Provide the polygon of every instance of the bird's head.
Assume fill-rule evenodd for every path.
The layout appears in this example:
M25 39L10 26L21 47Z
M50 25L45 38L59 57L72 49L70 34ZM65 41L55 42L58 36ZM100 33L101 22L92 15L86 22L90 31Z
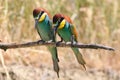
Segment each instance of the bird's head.
M41 8L37 8L33 10L33 16L35 20L35 28L37 26L38 22L40 22L44 21L47 14L47 11L45 9Z
M53 20L54 28L59 29L60 29L64 28L66 21L64 17L64 15L60 14L56 14L53 16Z
M64 27L66 23L66 21L71 24L72 24L72 20L70 19L71 18L63 14L57 13L59 14L55 14L53 17L53 24L57 26L55 27L59 27L57 28L60 29L64 28Z
M57 15L56 13L53 17L53 24L56 24L58 20L62 17L64 17L62 14L58 13Z
M56 23L59 19L60 18L62 17L67 21L72 24L72 20L70 19L71 18L63 14L59 13L57 15L56 13L53 17L53 24L57 24Z
M55 14L53 17L54 30L54 34L56 35L58 29L61 29L65 27L66 21L63 15L61 14Z

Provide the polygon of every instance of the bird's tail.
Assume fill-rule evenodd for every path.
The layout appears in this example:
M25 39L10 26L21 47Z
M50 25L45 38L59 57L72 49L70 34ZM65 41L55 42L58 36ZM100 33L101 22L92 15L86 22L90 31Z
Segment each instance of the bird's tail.
M82 65L83 65L83 66L85 69L86 71L85 63L86 65L86 63L83 58L81 53L80 52L78 48L72 48L73 51L76 57L78 62Z
M58 78L59 76L59 65L58 64L59 60L56 47L50 46L48 46L49 51L51 52L53 63L54 70L57 74Z

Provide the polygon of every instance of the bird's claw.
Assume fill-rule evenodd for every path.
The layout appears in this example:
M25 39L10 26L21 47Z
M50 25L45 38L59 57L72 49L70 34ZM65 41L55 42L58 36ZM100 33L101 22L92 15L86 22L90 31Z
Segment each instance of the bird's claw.
M42 42L43 43L46 41L42 40L38 40L38 43Z
M56 46L57 46L63 41L58 41L57 43L56 41Z
M62 36L60 41L56 42L56 46L58 46L62 41L63 43L63 39Z
M74 35L72 35L71 38L71 46L75 46L73 45L77 43L74 41Z
M77 43L74 41L72 43L71 41L71 46L73 46Z

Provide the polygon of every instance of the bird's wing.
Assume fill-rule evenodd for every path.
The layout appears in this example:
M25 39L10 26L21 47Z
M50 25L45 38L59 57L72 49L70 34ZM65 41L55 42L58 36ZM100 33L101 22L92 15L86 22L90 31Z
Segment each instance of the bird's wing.
M51 20L48 20L47 24L50 26L49 37L51 37L49 38L53 40L53 42L56 41L55 36L53 31L52 22Z
M70 29L73 35L74 35L75 41L77 41L78 35L76 28L73 24L70 24Z

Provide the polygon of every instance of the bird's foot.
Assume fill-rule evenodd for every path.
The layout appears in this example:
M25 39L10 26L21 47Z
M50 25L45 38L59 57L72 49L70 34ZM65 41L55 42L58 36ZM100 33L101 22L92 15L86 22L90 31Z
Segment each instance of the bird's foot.
M57 43L56 41L56 46L58 46L61 42L62 44L62 41L58 41Z
M73 41L72 43L71 41L71 46L73 46L73 48L76 43L77 45L77 42Z
M38 43L42 43L40 42L44 43L46 41L42 40L38 40Z
M73 34L71 37L71 46L74 46L77 42L73 39L75 39Z
M60 36L61 40L57 42L56 41L56 46L58 46L62 41L63 43L63 38L61 37Z

